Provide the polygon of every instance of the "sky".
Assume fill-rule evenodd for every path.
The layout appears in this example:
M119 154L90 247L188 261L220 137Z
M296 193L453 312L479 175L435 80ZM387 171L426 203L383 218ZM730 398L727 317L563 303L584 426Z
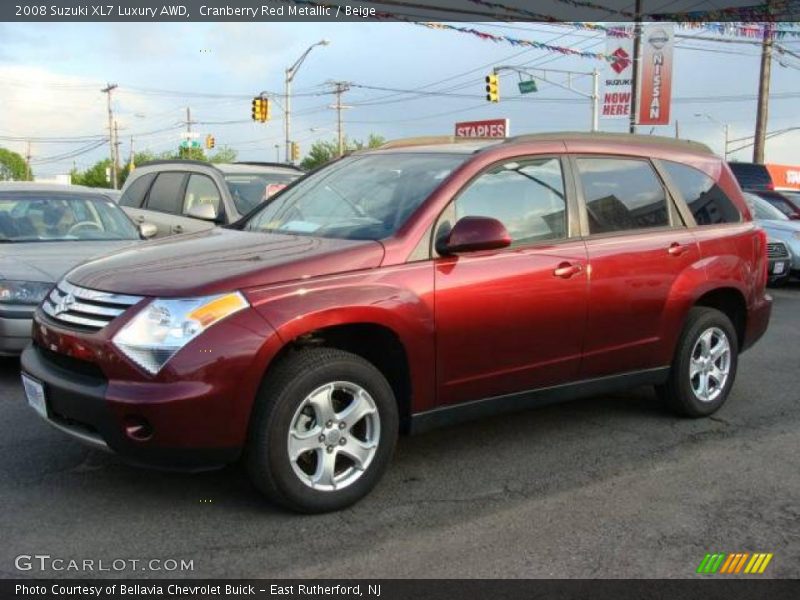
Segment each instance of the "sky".
M186 107L191 107L194 133L215 135L217 147L234 147L240 160L276 160L276 143L282 159L284 134L281 108L273 104L272 120L265 124L250 122L250 98L263 91L283 93L284 71L313 43L326 38L331 44L315 48L295 75L291 133L304 154L316 139L333 139L337 133L329 81L348 81L353 87L343 95L345 134L360 140L373 133L391 139L411 136L451 134L455 121L508 117L512 133L589 129L590 101L578 94L541 82L537 93L519 96L516 75L509 73L501 79L501 103L485 103L483 78L495 65L507 64L585 72L604 67L601 61L571 57L484 40L463 33L430 29L407 23L359 22L355 23L0 23L0 145L24 154L27 143L2 138L79 138L69 143L32 143L33 172L43 178L87 167L109 154L105 145L71 158L57 158L90 147L94 138L107 134L106 96L99 90L109 82L118 84L112 106L119 125L122 159L127 159L132 137L137 150L165 151L176 148L185 129ZM753 135L760 49L756 44L721 43L681 38L675 51L672 125L653 129L653 133L673 136L677 119L681 137L707 143L718 153L722 153L725 122L731 139ZM476 23L468 25L487 32L596 52L606 50L603 33L539 23ZM774 59L768 131L800 126L797 97L780 98L780 94L800 93L800 58ZM766 161L800 165L800 132L789 132L768 141ZM601 131L626 131L627 121L600 119ZM445 91L448 95L409 95L389 90ZM584 92L590 91L590 76L575 79L575 87ZM751 161L753 148L746 148L731 157ZM800 54L800 37L781 43ZM678 29L683 36L717 35L690 29Z

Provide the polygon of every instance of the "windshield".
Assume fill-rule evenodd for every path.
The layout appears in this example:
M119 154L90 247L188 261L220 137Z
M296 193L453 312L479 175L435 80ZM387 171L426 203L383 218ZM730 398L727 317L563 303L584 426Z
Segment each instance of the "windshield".
M225 180L229 188L237 210L239 214L244 215L248 213L265 200L285 187L300 176L300 174L280 173L238 173L225 175Z
M422 203L467 156L452 154L398 154L372 154L353 156L339 161L309 176L268 203L245 224L244 230L277 232L346 239L365 239L376 240L392 236Z
M62 193L52 194L26 192L22 193L0 193L0 242L81 241L118 240L140 239L138 230L117 205L111 199L101 198L94 200L75 194Z
M788 220L788 217L781 212L766 201L756 195L747 193L746 196L749 204L757 220Z

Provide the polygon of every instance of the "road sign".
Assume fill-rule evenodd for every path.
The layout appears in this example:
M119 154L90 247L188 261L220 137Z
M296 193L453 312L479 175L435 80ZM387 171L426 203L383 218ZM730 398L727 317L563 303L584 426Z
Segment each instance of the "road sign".
M538 90L536 83L534 79L524 80L519 82L518 86L521 94L525 94L535 92L539 91Z
M501 139L509 135L509 119L493 119L489 120L462 122L455 123L455 137Z

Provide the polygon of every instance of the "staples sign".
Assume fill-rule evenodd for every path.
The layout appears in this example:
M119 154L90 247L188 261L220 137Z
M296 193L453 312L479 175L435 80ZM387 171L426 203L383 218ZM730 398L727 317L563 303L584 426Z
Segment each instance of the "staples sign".
M480 121L460 122L455 124L455 137L468 138L487 138L491 139L504 138L509 135L509 123L508 119L493 119Z

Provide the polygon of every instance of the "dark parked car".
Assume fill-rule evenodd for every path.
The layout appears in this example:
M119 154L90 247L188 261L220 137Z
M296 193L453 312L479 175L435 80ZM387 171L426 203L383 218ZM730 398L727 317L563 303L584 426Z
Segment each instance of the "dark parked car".
M766 166L762 164L741 162L730 162L728 165L736 178L741 188L746 191L763 191L775 189L774 183Z
M524 135L499 142L440 143L407 141L341 158L299 181L235 226L157 241L92 262L71 271L36 313L33 342L21 359L28 400L39 415L75 437L139 463L197 468L225 464L244 456L252 481L271 499L299 511L318 512L342 508L360 499L376 485L389 464L399 431L419 431L465 419L649 383L682 416L712 415L726 401L736 376L738 355L762 337L770 319L771 299L765 292L768 265L765 233L753 223L741 191L727 166L703 145L657 137L604 134ZM69 297L110 312L80 327L52 310Z
M789 192L765 191L751 192L766 201L785 215L790 219L795 220L800 220L800 207L796 204L798 200L797 197L792 198Z
M189 160L152 161L137 167L125 183L119 203L136 222L150 221L158 227L157 237L206 230L218 225L233 223L303 174L301 170L290 165L274 163L242 163L218 164Z
M66 271L91 258L135 243L143 237L154 233L154 226L143 224L140 232L105 190L75 186L28 183L0 183L0 355L18 355L30 341L32 316L36 308ZM72 314L73 324L79 324L86 315L86 307ZM62 316L68 320L71 316L66 313Z

